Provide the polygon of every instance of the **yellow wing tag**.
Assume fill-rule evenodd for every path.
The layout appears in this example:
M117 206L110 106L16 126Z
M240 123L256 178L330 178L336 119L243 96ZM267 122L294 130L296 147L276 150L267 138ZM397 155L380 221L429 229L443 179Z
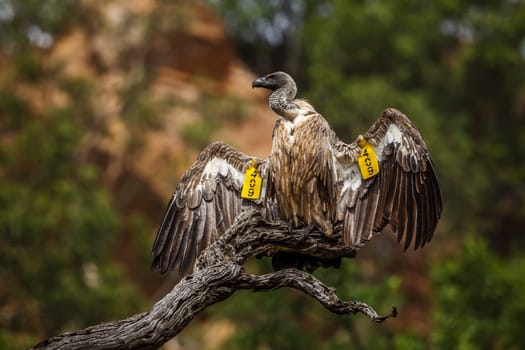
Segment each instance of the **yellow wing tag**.
M358 159L358 163L363 180L365 180L378 174L379 172L379 164L376 155L374 147L363 138L359 139L359 145L361 149L360 157Z
M243 198L255 200L260 198L262 183L262 179L255 167L256 158L253 158L250 167L246 171L244 178L243 186L241 192L241 197Z

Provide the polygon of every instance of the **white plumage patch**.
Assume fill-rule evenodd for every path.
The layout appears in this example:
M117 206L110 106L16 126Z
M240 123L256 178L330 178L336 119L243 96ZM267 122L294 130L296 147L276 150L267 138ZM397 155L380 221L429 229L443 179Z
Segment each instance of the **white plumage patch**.
M299 114L291 121L282 117L285 134L287 137L286 143L283 143L284 146L291 147L295 144L295 129L299 127L304 123L308 123L308 120L314 115L305 113L309 111L303 111Z
M207 163L203 171L202 175L202 179L208 179L212 178L213 180L219 173L221 176L225 176L229 173L227 172L231 173L236 183L242 184L244 178L244 174L240 172L226 161L222 159L218 158L214 158Z
M403 136L401 131L397 125L393 123L388 127L387 131L384 136L379 143L375 148L376 152L376 155L379 161L381 161L384 147L389 144L395 142L400 143L402 142L402 138Z
M342 175L343 180L344 178L344 184L341 192L345 193L350 187L352 191L354 191L360 187L362 182L362 179L358 166L355 164L343 170Z
M357 190L362 184L362 176L356 163L346 168L339 167L338 172L338 178L344 180L342 191L344 194L349 188L353 191ZM394 143L401 143L403 135L400 129L396 124L392 123L388 128L384 136L379 143L375 148L376 154L378 161L382 160L384 147L389 144Z

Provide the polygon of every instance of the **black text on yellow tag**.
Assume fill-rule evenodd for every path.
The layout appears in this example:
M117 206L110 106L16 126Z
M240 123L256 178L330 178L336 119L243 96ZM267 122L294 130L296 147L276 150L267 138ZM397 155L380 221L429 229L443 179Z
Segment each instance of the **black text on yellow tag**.
M255 160L253 160L250 166L246 171L244 178L244 183L241 192L241 198L251 199L255 200L260 198L261 191L262 185L262 178L258 173L255 167Z
M360 170L362 178L365 180L374 176L379 173L379 164L376 155L374 147L365 140L364 139L360 142L361 150L360 156L358 159L358 163Z

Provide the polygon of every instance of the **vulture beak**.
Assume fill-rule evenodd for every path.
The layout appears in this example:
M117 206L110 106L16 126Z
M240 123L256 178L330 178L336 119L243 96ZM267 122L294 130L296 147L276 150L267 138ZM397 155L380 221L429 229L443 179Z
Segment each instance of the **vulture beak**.
M252 82L252 88L260 87L264 87L266 82L266 81L265 77L260 77L256 79Z

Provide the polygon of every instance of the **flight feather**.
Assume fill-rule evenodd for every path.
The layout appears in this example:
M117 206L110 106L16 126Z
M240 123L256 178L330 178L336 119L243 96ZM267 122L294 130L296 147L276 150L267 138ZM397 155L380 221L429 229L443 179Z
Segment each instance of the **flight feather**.
M252 165L253 158L222 142L215 142L202 151L193 165L181 178L172 197L169 202L155 240L152 251L153 261L151 270L163 272L174 270L183 275L191 271L196 259L203 249L215 240L230 227L237 215L244 209L250 207L258 209L266 216L265 203L261 200L247 200L240 197L245 172L248 167ZM265 160L258 160L254 164L258 172L266 179L267 165Z
M442 210L442 198L434 165L426 145L418 130L406 116L397 110L391 108L385 110L380 117L366 133L350 144L346 144L338 140L334 145L339 187L337 219L343 223L343 243L358 247L365 243L376 233L380 233L387 224L397 236L399 241L404 240L404 248L407 249L412 242L415 249L423 246L431 240ZM363 139L374 146L379 162L380 172L373 177L363 180L357 162L361 150L360 143Z

